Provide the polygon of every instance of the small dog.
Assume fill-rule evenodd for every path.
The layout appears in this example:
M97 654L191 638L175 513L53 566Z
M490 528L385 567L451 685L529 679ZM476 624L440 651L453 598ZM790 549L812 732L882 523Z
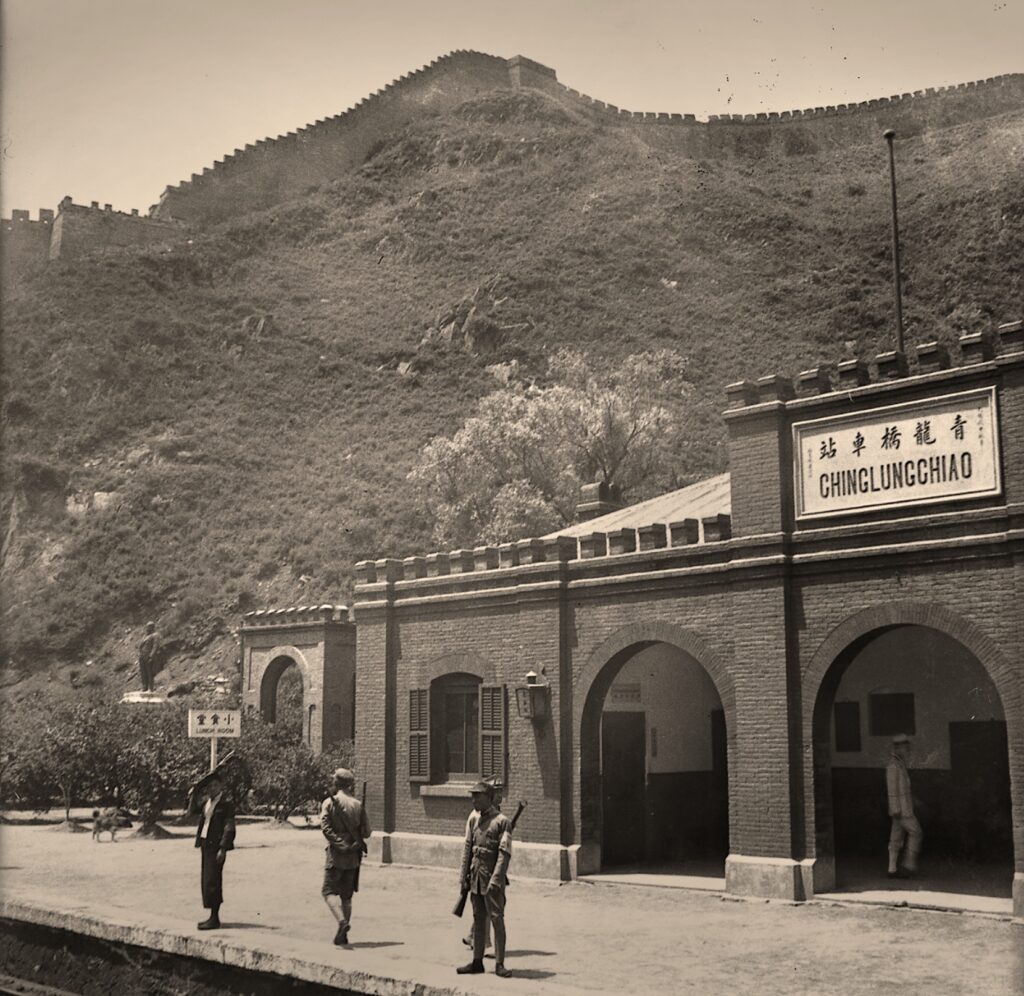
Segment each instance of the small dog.
M116 808L109 808L101 811L97 809L93 811L94 825L92 835L94 841L99 842L100 834L107 830L110 834L112 843L116 842L116 833L121 823L121 818Z

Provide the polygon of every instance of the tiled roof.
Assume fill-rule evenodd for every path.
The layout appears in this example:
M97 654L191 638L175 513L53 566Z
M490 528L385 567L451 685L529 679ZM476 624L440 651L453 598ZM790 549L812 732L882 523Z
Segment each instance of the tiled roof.
M634 528L659 523L672 523L688 518L701 519L719 514L731 514L730 474L727 472L688 486L563 529L549 534L550 537L559 536L578 537L597 532L606 532L626 528Z

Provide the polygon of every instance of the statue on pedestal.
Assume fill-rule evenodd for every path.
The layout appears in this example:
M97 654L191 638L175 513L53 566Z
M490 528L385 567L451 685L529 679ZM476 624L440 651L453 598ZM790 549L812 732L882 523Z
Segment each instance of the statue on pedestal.
M149 692L153 691L159 647L159 634L155 631L155 622L149 621L146 625L146 632L139 646L138 655L138 663L143 692Z

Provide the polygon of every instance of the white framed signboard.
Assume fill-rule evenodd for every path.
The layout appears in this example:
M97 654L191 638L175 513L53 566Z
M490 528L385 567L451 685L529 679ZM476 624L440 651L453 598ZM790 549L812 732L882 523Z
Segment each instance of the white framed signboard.
M237 738L241 736L241 719L242 713L240 709L212 709L189 709L188 716L188 736L204 738Z
M792 424L796 515L797 520L1000 495L1002 488L995 387L987 388Z

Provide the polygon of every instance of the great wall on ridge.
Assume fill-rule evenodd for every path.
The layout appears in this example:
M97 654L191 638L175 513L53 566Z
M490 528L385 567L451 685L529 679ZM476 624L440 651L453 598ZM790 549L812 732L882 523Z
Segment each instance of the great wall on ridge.
M290 200L361 165L385 137L424 114L453 110L466 101L495 90L535 89L606 126L628 129L652 147L690 158L796 156L876 140L884 128L894 128L902 138L1024 108L1024 72L949 87L928 89L864 102L780 112L710 116L705 123L688 114L628 111L587 96L558 82L556 71L520 55L507 59L471 51L455 51L387 85L346 111L275 138L267 138L239 149L176 185L168 186L147 214L115 212L109 204L76 205L66 196L56 210L40 209L37 221L22 209L0 224L4 265L16 272L33 263L77 256L99 249L133 246L172 246L210 225Z

